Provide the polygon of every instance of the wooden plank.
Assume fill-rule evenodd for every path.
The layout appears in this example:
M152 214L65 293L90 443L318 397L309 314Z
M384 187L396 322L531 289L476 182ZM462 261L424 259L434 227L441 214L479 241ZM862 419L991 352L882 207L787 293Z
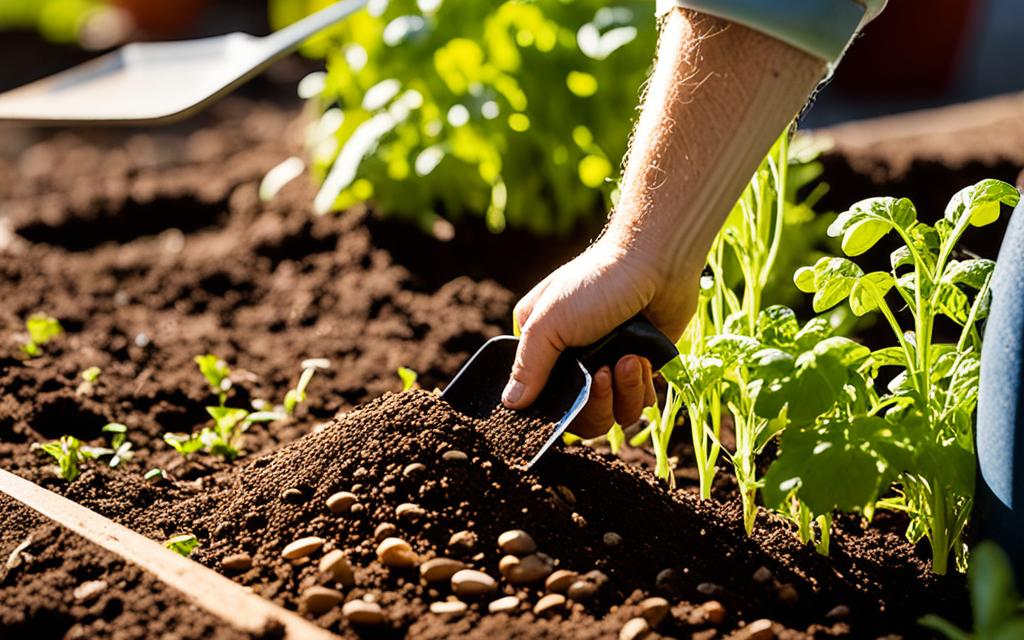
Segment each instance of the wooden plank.
M286 638L293 640L336 640L337 636L317 625L253 593L244 587L206 567L179 555L156 542L74 502L0 468L0 490L44 516L149 572L202 609L242 631L258 634L277 624L284 628Z

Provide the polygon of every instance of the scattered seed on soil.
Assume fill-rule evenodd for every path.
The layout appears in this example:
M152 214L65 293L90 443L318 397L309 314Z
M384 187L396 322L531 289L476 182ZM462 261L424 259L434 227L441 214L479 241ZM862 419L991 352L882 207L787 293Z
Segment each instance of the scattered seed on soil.
M409 478L421 475L427 471L427 467L422 463L418 462L414 462L409 464L403 469L402 474L405 477Z
M661 571L656 575L655 583L658 590L663 593L669 595L677 595L681 593L682 589L682 577L676 570L669 568Z
M468 458L467 454L459 450L454 450L454 449L445 452L442 456L442 459L449 464L461 464L467 462Z
M515 610L519 608L521 601L519 597L512 595L510 596L506 596L493 601L488 604L488 611L491 613L507 613Z
M319 572L330 575L336 581L340 583L344 586L349 587L354 584L354 573L343 551L339 549L334 549L325 554L321 559L318 566Z
M303 492L296 488L291 488L284 490L281 494L282 501L292 504L300 504L305 502L306 498Z
M465 614L468 609L468 605L464 602L457 600L448 600L450 601L435 602L430 605L429 609L431 613L455 617Z
M342 491L334 494L327 498L326 503L328 507L333 513L338 514L344 513L350 510L357 501L357 496L350 492Z
M570 488L564 485L557 485L556 490L561 498L570 506L574 506L576 503L576 498L574 494Z
M727 613L723 604L716 600L712 600L702 604L699 609L706 621L715 626L721 625L724 621Z
M543 580L552 573L552 564L550 560L539 554L532 554L520 558L510 555L504 557L500 565L501 572L508 582L514 585L522 585L529 584Z
M379 604L375 602L368 602L364 600L353 600L344 604L342 608L342 613L348 621L355 624L371 626L381 624L385 619L385 615Z
M108 583L103 580L91 580L82 583L75 588L72 594L75 600L81 602L90 601L98 596L107 589Z
M642 617L647 621L652 628L659 626L666 617L670 611L670 604L665 598L654 596L641 601L639 605Z
M397 534L397 528L394 524L387 522L383 522L376 526L374 533L374 541L378 542L389 537L393 537L396 532Z
M766 566L761 566L756 570L752 576L752 580L757 583L761 584L770 582L773 576L772 572Z
M554 593L565 593L571 584L580 578L577 572L565 569L559 569L550 574L545 581L545 589Z
M303 591L300 601L300 606L303 610L316 615L320 615L328 611L336 606L343 601L344 597L340 591L322 586L312 586Z
M539 616L546 614L564 606L566 600L565 596L558 594L547 594L539 599L533 608L534 614Z
M761 618L754 621L744 628L746 640L771 640L776 637L772 628L773 624L771 620Z
M282 550L282 556L286 559L293 560L305 557L319 550L325 542L322 538L314 536L301 538L290 543Z
M577 602L587 602L595 596L598 590L597 585L587 580L577 580L568 587L566 595L571 599Z
M464 569L455 573L451 578L451 583L453 591L458 595L463 596L477 596L494 591L497 587L496 581L489 575L481 571L469 569Z
M457 560L446 558L433 558L420 565L420 575L423 580L430 583L450 580L454 574L466 568L465 563Z
M532 553L537 549L536 544L532 537L525 531L516 529L504 532L498 537L498 547L503 551L510 554L521 555Z
M618 635L619 640L639 640L647 636L650 631L650 626L647 620L642 617L636 617L627 621L622 627Z
M425 510L420 506L413 503L404 503L397 506L395 510L395 513L399 520L414 521L418 520L426 514Z
M415 566L419 561L418 555L414 552L408 542L399 538L391 537L382 541L378 546L376 550L377 556L381 563L392 568L405 568Z
M622 544L622 539L621 535L615 532L606 532L602 537L602 541L604 545L610 548L614 548Z
M469 551L475 548L477 540L476 534L470 531L463 530L452 534L447 545L451 548L457 548L462 550Z
M226 556L220 561L221 567L229 571L248 571L252 566L252 559L250 555L246 553L238 553Z

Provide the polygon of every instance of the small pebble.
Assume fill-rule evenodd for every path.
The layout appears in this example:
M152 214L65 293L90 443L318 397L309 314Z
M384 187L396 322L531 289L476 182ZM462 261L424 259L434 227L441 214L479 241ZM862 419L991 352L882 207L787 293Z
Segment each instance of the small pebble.
M777 598L782 604L791 605L799 601L799 595L796 589L792 585L784 584L779 587L776 592Z
M513 595L500 598L489 603L488 607L488 611L493 614L510 612L515 610L519 607L521 602L519 597Z
M411 503L404 503L397 506L395 510L396 516L401 520L414 521L423 517L426 513L424 509L418 505Z
M327 498L326 504L331 511L336 514L340 514L350 510L357 500L357 496L350 492L342 491L334 494Z
M705 620L716 627L725 621L726 615L726 610L723 604L716 600L712 600L702 604L699 608Z
M547 594L539 599L533 608L534 615L543 615L554 610L555 609L561 607L565 604L566 600L565 596L558 594Z
M477 540L476 534L472 532L463 530L455 533L450 538L448 544L449 547L458 548L465 550L471 550L475 547Z
M306 501L304 493L300 490L296 488L291 488L284 490L281 494L281 499L285 502L293 504L300 504Z
M538 554L531 554L520 559L511 555L505 556L502 560L503 566L499 565L505 578L513 585L521 585L533 583L547 578L552 573L552 565L550 561ZM506 562L506 558L511 560Z
M350 588L354 583L354 575L351 567L343 552L337 548L325 554L321 559L318 567L320 572L331 575L333 579L345 586Z
M666 617L670 611L670 604L665 598L659 597L649 597L639 603L641 615L649 624L652 628L658 626Z
M419 462L415 462L407 465L402 471L402 475L407 478L420 475L428 469L425 464Z
M610 548L614 548L620 546L623 540L621 535L615 532L606 532L602 537L602 541L605 546Z
M587 580L577 580L568 587L566 595L571 599L577 602L586 602L592 599L596 594L599 586Z
M314 536L301 538L292 542L285 547L282 552L282 556L286 559L293 560L305 557L319 550L325 542L322 538Z
M840 604L831 609L826 615L826 618L830 620L844 620L850 616L850 610L848 606Z
M545 582L545 587L547 591L554 593L562 593L566 592L570 585L578 579L579 575L574 571L563 569L559 569L549 575Z
M557 485L556 490L562 499L571 506L575 505L577 499L571 489L564 485Z
M772 628L773 622L767 619L762 618L754 621L744 628L747 640L772 640L776 637Z
M377 547L376 552L379 561L386 566L393 568L405 568L414 566L420 561L417 555L408 543L400 538L390 537L382 541Z
M442 459L449 464L460 464L464 463L468 460L468 456L462 451L453 449L445 452L442 456Z
M384 538L391 537L397 532L397 528L394 524L387 522L381 522L375 529L374 536L374 540L377 541L383 540Z
M429 608L431 613L450 616L460 616L466 613L468 609L468 605L464 602L457 600L451 600L449 601L435 602L431 604Z
M723 593L724 589L720 586L716 584L708 582L704 582L699 584L698 584L696 588L699 593L706 595L715 595Z
M239 553L226 556L220 561L221 567L229 571L246 571L252 567L252 559L250 555L246 553Z
M464 569L455 573L451 578L451 583L453 591L458 595L471 596L476 596L495 591L497 587L496 581L486 573L480 571L469 569Z
M757 583L762 584L769 582L773 576L772 572L766 566L761 566L756 570L752 576L752 580Z
M655 579L655 583L658 590L663 593L670 595L678 595L682 590L682 581L680 573L673 569L669 568L663 570L658 573Z
M90 580L82 583L75 588L72 595L76 601L83 602L91 600L99 596L102 592L106 590L108 586L108 582L101 580Z
M305 590L300 597L300 605L302 609L315 615L319 615L325 613L342 602L344 598L343 594L337 590L319 586L312 586Z
M377 625L382 623L385 618L384 614L380 606L374 602L368 602L364 600L352 600L343 605L342 612L345 618L351 623L363 625Z
M525 531L516 529L504 532L498 537L498 547L503 551L510 554L521 555L532 553L537 549L536 544L532 537Z
M627 621L620 630L618 637L621 640L639 640L647 636L650 631L650 626L647 620L642 617L636 617Z
M449 580L455 573L467 567L464 563L457 560L446 558L433 558L420 565L420 575L423 580L430 583Z

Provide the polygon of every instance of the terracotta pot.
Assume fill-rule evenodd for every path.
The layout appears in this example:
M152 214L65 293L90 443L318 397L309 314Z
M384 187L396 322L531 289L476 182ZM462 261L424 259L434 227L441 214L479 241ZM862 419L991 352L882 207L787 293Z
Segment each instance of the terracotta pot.
M155 36L164 36L177 35L186 31L195 21L203 9L209 4L209 0L112 0L112 4L126 10L131 16L135 24L140 30Z
M884 12L866 28L863 34L851 47L841 64L835 78L835 85L844 92L864 95L909 96L933 95L942 93L954 78L963 45L975 24L975 20L985 0L890 0Z

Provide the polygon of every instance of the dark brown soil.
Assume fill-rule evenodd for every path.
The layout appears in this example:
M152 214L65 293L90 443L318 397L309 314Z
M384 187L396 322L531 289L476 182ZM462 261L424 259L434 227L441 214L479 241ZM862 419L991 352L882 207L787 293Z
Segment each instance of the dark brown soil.
M294 608L299 590L318 581L314 563L295 567L278 559L281 547L294 538L313 533L346 550L357 569L357 584L345 597L379 594L392 636L613 637L647 594L664 593L674 610L659 631L677 637L720 637L761 616L775 621L780 637L922 635L914 623L920 613L939 611L954 619L966 616L962 579L929 576L923 551L904 542L899 518L879 521L865 530L854 518L839 520L831 560L797 544L785 523L763 516L753 539L744 536L734 489L723 474L713 503L700 503L689 487L670 492L639 467L585 450L557 452L531 474L511 469L473 425L425 393L386 396L331 423L333 416L398 389L397 367L412 366L426 390L443 385L486 338L506 330L513 296L582 240L527 245L521 236L490 237L468 224L451 243L442 243L362 209L317 218L309 210L313 189L302 177L267 204L256 196L263 172L297 149L280 141L299 137L294 115L271 107L229 101L218 109L222 124L183 135L136 134L114 137L56 135L0 166L0 464L159 540L187 529L204 542L195 558L216 568L223 555L243 549L254 555L255 569L235 577L267 597ZM606 573L608 580L594 600L552 617L483 615L475 600L468 616L451 624L425 609L448 592L423 587L415 574L391 573L374 560L374 530L388 521L423 555L441 555L452 533L465 528L477 533L479 549L463 559L497 577L496 536L508 528L526 528L560 567ZM246 408L257 398L277 403L297 380L303 358L326 357L332 367L315 375L305 402L291 419L253 427L245 436L246 454L232 466L202 453L184 461L159 438L167 431L196 431L209 422L204 408L215 403L192 358L211 351L232 365L234 386L226 404ZM137 455L114 470L93 462L68 486L30 444L71 433L99 446L103 423L126 423ZM19 358L24 319L34 311L55 315L67 330L32 361ZM84 561L115 562L64 531L54 549L81 549L82 565L53 560L46 571L64 571L63 585L100 575ZM362 511L334 517L323 506L324 497L339 489L359 494ZM723 602L729 615L716 630L700 620L693 608L710 598ZM0 556L9 553L39 521L24 526L0 525ZM397 521L394 507L412 501L428 512L418 523ZM31 606L5 596L0 620L22 620ZM26 574L12 574L0 583L4 595L29 591ZM166 469L171 480L150 485L141 477L152 466ZM104 370L96 384L83 388L79 373L91 365ZM335 630L350 632L336 609L319 620ZM72 624L86 624L88 613L73 607L64 612ZM442 455L453 447L467 454L467 462L451 464ZM617 532L624 542L613 550L603 545L604 533ZM6 521L25 519L24 511L0 504ZM427 466L421 477L401 475L413 461ZM837 604L851 610L845 621L827 617ZM762 565L773 573L767 584L751 580ZM786 584L798 594L795 604L778 595ZM517 589L526 602L536 602L538 589ZM153 593L145 576L134 576L143 593Z

